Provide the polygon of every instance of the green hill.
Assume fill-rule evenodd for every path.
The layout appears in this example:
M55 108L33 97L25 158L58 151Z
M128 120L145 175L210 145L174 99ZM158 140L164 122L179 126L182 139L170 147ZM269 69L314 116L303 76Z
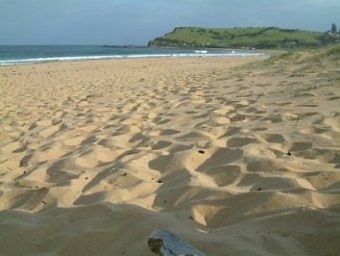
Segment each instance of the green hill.
M322 41L322 35L325 33L299 30L295 29L284 29L273 27L228 28L211 28L189 27L177 27L173 31L155 39L149 42L149 47L195 47L238 48L281 48L304 47L310 47L317 46L326 43Z

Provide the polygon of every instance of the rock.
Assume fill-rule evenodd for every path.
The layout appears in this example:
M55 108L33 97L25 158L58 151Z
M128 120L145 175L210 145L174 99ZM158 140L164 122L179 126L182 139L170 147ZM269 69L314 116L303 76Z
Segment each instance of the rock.
M148 245L151 251L156 254L163 256L207 256L183 240L178 236L170 231L164 230L154 230L148 240Z

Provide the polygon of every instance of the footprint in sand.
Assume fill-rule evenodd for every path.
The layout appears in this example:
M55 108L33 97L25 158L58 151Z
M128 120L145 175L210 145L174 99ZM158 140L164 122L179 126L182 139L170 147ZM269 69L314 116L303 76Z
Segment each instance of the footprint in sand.
M165 129L161 131L160 134L162 136L167 136L177 134L181 132L179 130L169 129Z
M61 159L54 162L47 168L46 172L48 176L48 182L50 182L60 186L62 185L69 184L72 179L75 179L79 177L83 171L78 166L73 158L68 157L68 158Z
M248 145L248 144L255 143L257 140L253 138L245 137L233 137L235 138L230 138L227 142L227 146L229 147L233 147L237 148Z
M212 167L230 164L230 163L235 162L240 159L244 152L240 149L222 148L220 148L201 164L197 169L200 172Z
M286 142L286 140L283 135L279 134L267 134L264 136L266 141L270 143L278 143L282 144L282 143Z
M156 141L158 142L153 145L152 146L152 150L158 150L166 148L170 146L171 144L172 146L172 142L168 141L160 140L161 141Z
M245 173L240 181L237 185L243 187L249 187L251 192L252 191L259 191L274 190L272 191L281 190L287 190L292 189L301 188L301 185L297 182L295 178L286 176L279 177L279 176L275 177L271 177L260 175L262 174L254 173Z
M237 165L225 165L221 166L217 166L209 168L205 170L204 169L204 173L212 177L217 186L221 187L230 185L231 184L238 180L241 174L242 174L241 167Z
M47 138L66 128L67 126L63 124L59 125L56 125L43 130L39 132L39 135L43 137L43 138Z
M305 150L311 149L313 144L310 142L296 142L294 143L293 143L290 149L288 150L292 152L307 151Z
M29 189L18 190L11 192L7 195L8 199L8 202L10 202L9 209L16 209L33 210L36 208L46 205L46 201L44 199L48 193L48 189L46 188L42 188L38 189L33 189L27 190Z

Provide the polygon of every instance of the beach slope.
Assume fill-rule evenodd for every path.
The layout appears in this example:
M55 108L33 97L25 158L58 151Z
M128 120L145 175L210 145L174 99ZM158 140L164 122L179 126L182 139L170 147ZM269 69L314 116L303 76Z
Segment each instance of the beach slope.
M232 58L187 58L131 59L50 63L0 67L0 255L151 255L147 245L148 236L156 229L166 229L178 235L208 255L222 256L227 255L337 255L340 250L340 83L338 51L326 49L312 52L287 53L280 57Z

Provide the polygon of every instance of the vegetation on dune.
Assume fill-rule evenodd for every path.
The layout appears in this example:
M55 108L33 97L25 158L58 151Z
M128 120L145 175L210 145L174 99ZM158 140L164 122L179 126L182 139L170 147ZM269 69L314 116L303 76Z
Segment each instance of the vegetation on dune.
M338 59L340 58L340 45L336 45L336 46L331 47L327 50L326 54L330 56L332 56Z
M257 69L264 67L273 72L279 74L288 73L293 76L303 76L307 73L312 73L316 74L323 73L324 70L327 74L324 78L328 81L336 81L337 84L340 79L340 75L338 71L338 68L340 64L340 45L331 45L333 46L320 47L316 49L312 49L298 50L293 49L283 53L274 55L261 62L256 62L248 64L248 68Z
M340 34L329 31L325 33L292 29L285 29L274 27L265 27L231 28L211 28L189 27L178 27L171 32L166 34L162 37L159 37L149 42L149 46L172 47L192 47L233 48L255 48L259 49L270 48L270 49L277 48L313 47L336 42L340 40ZM332 30L336 30L333 25L332 26Z

